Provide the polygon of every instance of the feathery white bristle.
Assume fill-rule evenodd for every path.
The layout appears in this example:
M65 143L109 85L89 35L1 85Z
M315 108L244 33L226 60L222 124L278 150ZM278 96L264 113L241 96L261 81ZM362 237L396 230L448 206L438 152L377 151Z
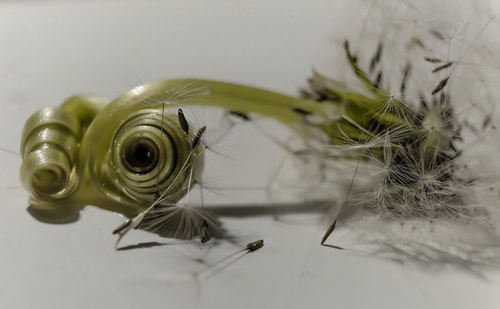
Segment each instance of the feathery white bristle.
M223 231L221 227L221 223L216 216L209 211L203 208L187 205L158 205L146 216L141 225L141 229L155 233L163 237L182 239L191 239L197 236L202 236L204 232L210 237L219 238L223 236Z

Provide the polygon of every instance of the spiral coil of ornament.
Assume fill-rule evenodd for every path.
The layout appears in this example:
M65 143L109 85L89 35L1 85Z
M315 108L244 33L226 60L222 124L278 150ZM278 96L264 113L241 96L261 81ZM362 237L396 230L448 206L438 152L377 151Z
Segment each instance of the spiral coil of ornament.
M21 180L31 191L35 199L41 199L50 200L63 198L72 193L76 186L78 181L73 169L78 151L78 144L81 139L82 132L80 124L74 116L60 109L51 107L47 107L34 114L28 119L23 132L23 142L21 146L21 154L24 161L21 170Z
M30 211L34 216L44 221L56 222L72 220L84 205L90 204L118 212L130 217L135 215L162 195L162 203L175 203L184 196L203 166L202 145L192 146L196 132L183 130L173 110L158 103L154 105L109 103L101 98L86 96L77 96L69 99L59 107L47 107L31 116L25 124L21 146L23 161L21 169L21 182L31 192Z
M123 188L123 192L131 198L139 201L154 201L155 197L166 190L170 192L165 200L174 203L182 197L187 191L187 178L180 180L176 176L186 170L184 163L192 158L196 160L195 169L195 174L201 170L202 164L202 157L199 152L192 152L191 145L192 136L190 136L180 129L176 114L168 113L162 115L161 110L149 109L143 109L131 114L119 125L113 137L113 144L111 150L112 163L117 175L116 180L118 185Z

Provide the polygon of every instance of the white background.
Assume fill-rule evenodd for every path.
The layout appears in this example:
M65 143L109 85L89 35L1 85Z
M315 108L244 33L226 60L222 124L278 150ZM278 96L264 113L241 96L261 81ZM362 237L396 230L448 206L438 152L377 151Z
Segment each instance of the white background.
M125 240L124 245L155 241L165 245L132 250L114 251L115 237L110 233L123 219L115 214L92 207L83 209L79 222L63 225L53 225L37 222L26 211L28 193L19 184L18 172L21 161L18 156L2 151L1 157L0 255L0 308L196 308L498 308L500 304L500 274L492 272L485 279L457 269L400 264L318 246L325 227L297 217L291 222L277 221L268 216L224 219L225 227L234 237L234 243L225 241L203 247L196 242L177 242L134 230ZM29 115L41 107L58 105L68 96L78 93L94 93L114 98L124 91L145 81L183 77L209 78L249 84L294 95L314 66L333 65L328 52L339 33L348 35L349 29L337 29L333 21L343 14L343 1L201 1L151 1L121 2L13 1L0 3L0 142L2 147L17 152L22 126ZM218 184L260 185L266 181L271 168L279 162L280 154L274 145L249 128L230 136L225 149L238 160L222 159L206 170ZM260 238L265 240L265 247L236 261L220 271L202 273L201 280L194 280L192 274L205 269L196 259L210 263L240 249L248 242ZM252 193L244 192L233 200L219 195L219 203L254 202ZM263 147L267 151L256 151L254 147Z

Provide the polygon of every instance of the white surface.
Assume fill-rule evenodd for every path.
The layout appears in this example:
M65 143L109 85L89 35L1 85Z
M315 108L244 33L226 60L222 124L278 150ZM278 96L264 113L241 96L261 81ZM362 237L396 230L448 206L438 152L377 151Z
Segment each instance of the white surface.
M50 225L35 221L26 211L27 194L18 181L19 157L0 151L2 162L1 176L0 257L0 308L135 308L139 307L192 308L497 308L500 304L500 275L492 272L487 280L455 269L422 268L411 264L402 265L318 246L325 227L312 224L295 224L278 222L269 217L224 219L225 226L236 238L237 246L224 241L217 245L201 247L197 242L183 243L163 239L136 230L125 239L126 244L155 241L172 245L114 252L115 237L110 232L122 221L117 215L91 207L84 209L78 222L66 225ZM125 90L146 81L187 76L218 79L250 84L292 94L302 85L312 66L327 63L335 17L342 13L342 3L333 1L247 1L89 2L0 2L0 65L1 147L17 151L22 124L39 107L57 105L70 95L85 92L115 97ZM280 159L276 147L252 131L240 130L229 138L227 149L239 160L224 160L208 170L220 183L257 184L266 181L269 170ZM238 260L221 271L201 281L190 280L190 274L204 268L194 260L202 257L209 263L236 251L248 242L260 238L265 239L265 247ZM245 201L254 195L247 193L237 197ZM270 151L251 151L255 145ZM221 204L234 202L219 196Z

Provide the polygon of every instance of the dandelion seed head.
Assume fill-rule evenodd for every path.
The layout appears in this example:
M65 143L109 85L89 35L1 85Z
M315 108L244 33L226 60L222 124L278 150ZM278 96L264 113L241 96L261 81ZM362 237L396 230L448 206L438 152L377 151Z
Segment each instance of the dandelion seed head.
M465 1L457 5L452 1L421 1L414 3L399 1L358 1L357 14L362 18L342 22L352 26L355 34L348 33L349 44L344 42L344 51L337 58L347 63L350 74L332 74L330 78L314 71L307 97L343 108L342 118L325 125L332 144L325 148L327 153L336 155L340 152L374 165L380 172L372 174L372 187L355 186L337 220L342 228L341 218L359 240L364 237L359 231L376 235L368 238L389 250L403 252L419 259L464 261L468 259L478 261L492 257L500 242L495 226L499 222L497 202L499 194L500 165L495 158L499 152L498 134L495 124L499 118L495 106L500 91L497 86L500 67L498 56L499 41L494 38L500 26L500 22L486 1ZM490 240L489 252L483 255L477 252L485 243L464 235L472 229ZM365 225L367 216L372 216L374 224ZM451 231L457 234L453 241L447 238ZM484 194L486 186L490 188L490 194ZM398 232L398 238L390 235ZM382 223L391 229L383 228Z

